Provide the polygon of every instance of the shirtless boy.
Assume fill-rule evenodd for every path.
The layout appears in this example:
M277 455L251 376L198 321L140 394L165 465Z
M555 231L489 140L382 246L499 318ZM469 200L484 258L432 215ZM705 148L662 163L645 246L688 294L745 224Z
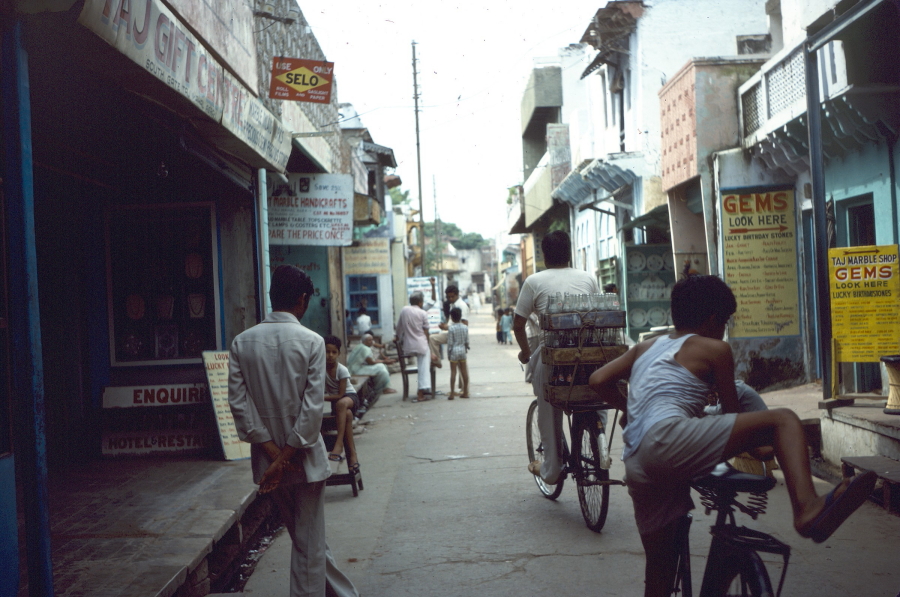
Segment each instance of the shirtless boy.
M694 478L708 473L719 463L743 452L772 446L784 475L793 510L795 528L800 535L822 543L868 498L878 477L871 472L845 480L826 496L818 496L812 482L805 439L798 416L786 408L741 413L734 381L734 363L731 348L723 339L726 327L737 306L733 292L716 276L691 276L676 283L671 296L671 310L676 332L642 342L591 375L590 386L627 415L623 456L626 468L626 482L634 504L636 521L646 554L645 597L667 597L674 578L676 557L674 536L679 519L693 508L689 482ZM709 392L718 392L724 415L702 417ZM628 400L617 393L616 382L630 378Z

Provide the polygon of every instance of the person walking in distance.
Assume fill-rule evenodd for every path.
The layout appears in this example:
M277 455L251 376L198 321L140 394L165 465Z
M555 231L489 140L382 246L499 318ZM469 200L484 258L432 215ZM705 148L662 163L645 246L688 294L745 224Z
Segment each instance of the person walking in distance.
M327 593L344 597L359 597L353 583L338 569L325 539L324 498L325 481L331 474L324 442L320 434L324 403L326 359L323 338L300 324L314 290L312 282L302 270L290 265L281 265L271 274L270 297L273 311L259 324L239 334L232 343L229 366L229 402L240 439L251 443L251 464L254 482L260 485L259 493L271 496L292 539L290 597L324 597Z
M529 345L526 328L529 318L533 313L539 315L548 312L550 297L558 292L574 294L599 294L599 287L595 279L587 272L569 267L571 256L571 247L569 235L562 231L555 231L545 236L541 244L547 269L529 276L523 282L515 309L513 331L520 350L518 357L521 363L528 364L534 393L538 403L538 425L544 450L543 463L536 461L529 464L528 469L532 474L539 476L548 484L557 484L562 468L562 419L563 411L552 406L543 395L544 385L549 382L551 368L544 365L541 360L542 344L533 351Z
M461 398L469 398L469 379L467 367L466 354L468 350L468 327L460 322L461 316L461 310L455 307L450 310L451 325L448 330L448 358L451 367L450 382L450 392L448 399L452 400L455 396L455 385L457 370L460 376L462 387Z
M423 294L416 292L409 297L410 304L403 308L399 316L396 331L397 338L404 354L416 357L418 370L418 386L417 401L426 400L425 395L433 393L430 386L429 347L428 341L429 323L427 314L423 307Z

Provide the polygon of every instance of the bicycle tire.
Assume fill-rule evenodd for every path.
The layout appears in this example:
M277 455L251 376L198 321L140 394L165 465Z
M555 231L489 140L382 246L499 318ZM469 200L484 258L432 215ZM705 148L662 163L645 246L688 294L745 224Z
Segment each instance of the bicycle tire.
M751 551L745 551L740 558L729 560L733 564L721 567L714 571L707 568L707 575L712 574L712 578L704 577L704 586L700 597L771 597L775 596L767 570L758 553Z
M579 502L586 527L595 532L600 532L606 521L609 503L609 484L604 482L609 481L609 471L602 466L602 455L597 438L601 435L600 421L596 413L589 413L577 413L572 440L574 454L573 461L576 469L572 471L577 487Z
M529 463L537 460L543 462L543 449L538 425L537 408L538 406L536 398L529 406L526 419L526 442L529 460ZM554 500L558 498L562 491L564 483L564 477L561 477L558 483L554 485L547 485L539 475L534 475L535 481L542 495L548 499Z

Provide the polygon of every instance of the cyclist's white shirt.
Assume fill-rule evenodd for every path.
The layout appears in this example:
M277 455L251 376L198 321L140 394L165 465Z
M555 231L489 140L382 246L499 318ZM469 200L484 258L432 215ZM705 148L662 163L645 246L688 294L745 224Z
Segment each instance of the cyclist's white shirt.
M623 433L624 447L623 460L634 453L649 429L658 422L671 417L686 417L695 418L704 416L704 410L711 387L677 362L675 357L685 341L695 334L687 334L676 339L666 336L659 337L636 361L632 367L627 405L628 423Z

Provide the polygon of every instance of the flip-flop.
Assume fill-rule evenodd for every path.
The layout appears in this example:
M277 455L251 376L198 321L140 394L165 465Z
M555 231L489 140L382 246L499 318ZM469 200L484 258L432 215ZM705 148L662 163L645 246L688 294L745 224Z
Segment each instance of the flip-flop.
M357 463L349 464L348 467L349 472L353 474L356 474L360 472L360 465L357 461Z
M797 531L803 536L811 539L817 543L821 543L828 539L841 524L867 500L873 491L878 477L872 470L854 477L840 496L835 496L836 486L826 497L825 504L819 515L804 529Z
M381 392L384 394L392 394L397 393L397 390L392 388L386 388Z
M337 454L329 453L328 458L328 460L332 462L336 462L340 463L344 460L343 456Z

